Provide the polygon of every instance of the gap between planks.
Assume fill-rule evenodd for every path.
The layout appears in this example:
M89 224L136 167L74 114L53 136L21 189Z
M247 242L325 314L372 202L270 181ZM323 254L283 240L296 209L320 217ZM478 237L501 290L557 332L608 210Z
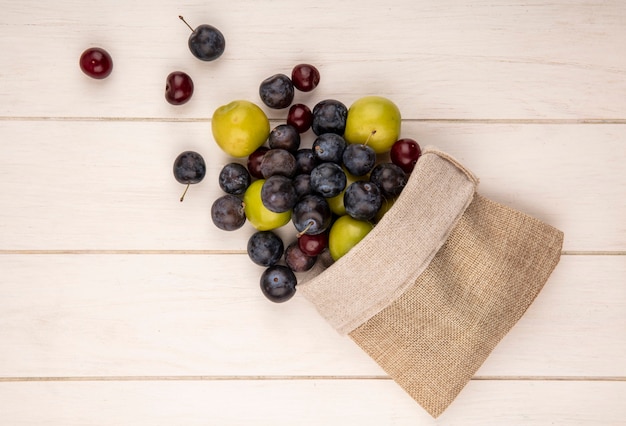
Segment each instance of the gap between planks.
M246 250L203 250L199 249L187 250L186 249L174 250L162 249L164 250L138 249L21 249L0 249L0 255L240 255L247 254ZM604 251L600 250L582 251L574 251L568 250L561 253L564 256L622 256L626 255L626 251L619 250L615 251Z
M569 125L610 124L626 124L626 118L622 119L587 118L567 119L519 119L514 118L492 119L470 118L465 119L443 118L434 118L412 119L408 118L402 120L406 122L476 124L514 124ZM50 121L69 122L73 121L80 122L178 122L184 123L205 122L210 123L211 119L207 117L101 117L59 116L0 116L0 121ZM283 121L285 119L270 117L270 121Z
M361 376L340 376L308 375L298 376L276 375L245 375L241 376L231 375L200 375L178 376L167 375L163 376L40 376L0 377L0 383L19 382L83 382L144 381L148 382L153 381L315 381L338 380L379 380L388 381L393 380L388 376L381 375ZM470 380L475 381L552 381L575 382L585 381L602 382L626 382L626 376L476 376Z

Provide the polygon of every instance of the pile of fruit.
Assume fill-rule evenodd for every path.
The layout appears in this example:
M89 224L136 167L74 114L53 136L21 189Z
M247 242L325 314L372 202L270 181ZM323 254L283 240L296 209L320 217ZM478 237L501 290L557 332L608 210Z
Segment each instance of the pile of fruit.
M253 262L266 268L261 275L260 286L265 296L276 303L291 299L296 290L297 274L311 269L322 252L326 249L336 261L367 235L400 194L422 151L415 140L400 137L401 114L393 102L381 96L366 96L356 101L348 108L340 101L328 99L319 102L311 109L303 104L292 104L295 90L312 90L320 81L319 71L311 64L298 64L292 69L291 78L283 74L277 74L259 83L259 97L267 107L278 109L289 108L286 121L270 129L269 121L261 108L252 102L241 100L234 101L217 109L211 118L214 140L228 155L245 161L234 160L223 167L219 175L219 185L225 193L214 201L211 211L212 222L219 228L228 231L240 229L248 220L256 230L249 239L246 251ZM293 239L286 244L274 230L290 223L294 226ZM316 136L310 147L301 146L302 134L311 130Z
M380 96L366 96L354 102L349 108L337 99L327 99L319 102L311 108L301 103L294 103L295 91L310 92L318 86L321 76L315 65L299 64L292 68L291 76L280 73L263 80L259 86L259 100L270 109L288 109L286 121L272 128L265 112L255 103L245 100L236 100L220 107L214 113L211 121L213 138L219 147L234 159L221 169L218 183L224 194L215 200L211 209L212 222L221 230L232 231L239 229L248 221L255 229L247 244L248 257L255 263L266 268L261 275L260 284L263 294L272 302L285 302L295 294L297 283L296 274L310 270L323 251L328 251L333 260L339 259L365 237L391 206L404 187L421 153L419 144L414 139L400 138L401 116L399 109L391 100ZM225 50L225 39L220 31L209 25L201 25L191 32L188 42L189 50L200 60L211 61L220 57ZM206 165L202 155L193 151L184 151L175 159L173 170L176 180L187 186L179 201L183 200L189 186L201 182L206 174ZM187 74L175 70L166 77L165 99L173 105L183 105L193 95L193 82ZM107 77L113 68L110 54L100 48L90 48L80 58L80 67L89 76L99 79ZM290 223L294 226L293 239L286 244L275 231ZM302 135L310 131L316 136L310 147L302 146Z

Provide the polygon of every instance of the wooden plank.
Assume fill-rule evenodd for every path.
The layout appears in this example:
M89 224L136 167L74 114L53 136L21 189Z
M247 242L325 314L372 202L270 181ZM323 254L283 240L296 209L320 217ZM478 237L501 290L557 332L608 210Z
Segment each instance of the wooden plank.
M233 159L224 155L211 140L209 123L115 122L28 122L0 121L0 132L9 137L4 142L0 168L0 250L245 250L247 240L253 229L250 225L231 233L218 230L210 220L210 204L222 193L217 183L217 177L222 166ZM422 145L434 145L457 157L481 179L479 190L485 195L535 216L565 231L565 250L626 250L626 189L623 165L626 161L624 125L587 125L428 123L408 121L403 123L403 135L418 139ZM205 180L192 188L183 204L178 201L184 187L173 179L172 166L175 157L186 148L196 150L205 156L209 168ZM309 131L301 146L309 146L314 136ZM295 236L289 223L283 234L286 238Z
M0 23L2 62L0 70L0 272L0 417L6 425L242 424L441 425L626 425L626 285L626 131L626 55L626 3L619 1L500 2L492 0L407 1L313 2L233 0L226 2L189 1L184 6L164 1L24 1L4 3ZM259 81L277 72L287 73L297 62L315 63L322 73L322 84L310 94L297 93L296 101L312 104L331 97L347 103L369 93L387 96L398 104L404 117L404 135L448 151L480 176L482 194L527 212L566 231L565 257L536 301L495 350L449 410L435 422L348 339L337 335L301 296L279 306L265 300L258 289L259 268L247 259L244 250L251 226L231 234L216 230L209 221L210 204L220 193L215 177L227 159L210 140L210 117L215 108L237 97L257 101ZM224 31L228 42L225 56L210 64L194 59L187 48L188 29L176 18L181 13L194 25L210 22ZM177 201L182 189L170 174L173 158L185 148L203 153L210 164L206 182L193 188L184 204ZM85 77L77 67L80 52L96 44L111 51L115 65L112 77L100 82ZM189 72L197 88L190 103L174 108L163 99L165 76L174 69ZM287 112L265 109L277 125ZM292 228L280 232L292 239Z
M541 293L522 318L496 348L481 369L477 372L476 376L489 376L512 375L515 368L525 375L552 376L585 376L591 371L589 375L602 377L623 376L626 369L626 341L623 334L626 326L626 256L564 256ZM601 366L605 362L613 365Z
M618 0L597 3L581 0L544 3L479 1L469 3L450 0L443 2L394 1L383 7L375 0L362 1L358 4L327 1L304 4L284 0L262 3L249 0L232 1L217 8L194 1L182 7L164 2L83 2L81 8L69 1L43 5L37 0L26 0L5 5L1 19L0 48L4 53L3 76L1 116L162 117L208 117L217 106L239 97L258 101L258 83L274 73L289 73L295 63L312 62L320 68L323 77L321 86L311 94L299 94L297 101L314 102L331 97L350 103L358 97L372 92L395 98L408 118L625 119L626 57L615 53L623 51L626 38L626 5ZM195 25L208 22L222 29L227 39L227 52L217 61L208 64L195 59L186 48L189 31L176 17L182 13ZM82 75L77 64L81 51L95 44L109 49L114 59L114 72L106 81L93 81ZM173 70L187 71L197 83L193 101L181 107L172 107L163 100L165 77ZM285 111L268 111L273 117L284 117ZM290 17L278 27L275 16ZM42 66L42 50L47 58Z
M626 134L624 126L568 125L526 125L504 124L490 126L460 123L451 125L425 124L405 128L409 134L415 134L422 144L432 144L452 154L475 173L481 179L478 190L488 197L534 216L549 223L565 232L564 250L624 250L624 244L613 237L626 241L626 179L622 156L626 156Z
M210 424L229 425L346 425L464 425L542 425L554 423L583 426L626 425L626 407L623 403L626 393L626 382L512 381L472 381L443 415L435 421L390 380L307 380L301 381L226 380L220 381L36 382L0 383L0 413L5 423L17 426L42 424L67 426L148 424L157 425L185 424L189 426Z
M240 255L1 255L0 264L4 279L0 291L0 341L7 343L0 346L0 377L133 376L385 376L384 372L348 338L340 336L324 321L307 301L298 296L284 304L273 304L264 298L257 285L261 269ZM626 343L623 338L626 327L626 256L565 256L546 287L522 319L502 342L476 375L483 377L593 377L626 377Z

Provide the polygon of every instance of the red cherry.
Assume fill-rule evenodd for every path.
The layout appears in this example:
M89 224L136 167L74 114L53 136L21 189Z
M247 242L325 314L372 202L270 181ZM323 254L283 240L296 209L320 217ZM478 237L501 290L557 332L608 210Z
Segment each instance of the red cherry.
M165 97L168 102L173 105L181 105L190 100L194 90L194 85L190 76L183 72L180 71L176 71L169 74L166 79Z
M113 66L112 59L108 52L101 48L97 47L93 47L86 50L82 53L79 62L81 70L87 75L95 79L104 79L111 73Z
M308 106L301 104L295 104L290 107L288 112L287 119L287 123L294 127L299 133L303 133L307 131L311 126L313 118L312 113Z
M416 163L421 155L421 149L419 145L415 140L408 138L403 138L395 142L392 146L390 152L390 161L398 166L406 173L411 173L414 168Z
M254 177L259 179L263 179L264 177L261 171L261 164L265 154L270 149L264 146L259 147L259 148L249 155L247 162L247 167L250 174Z
M319 84L320 78L320 74L316 67L312 65L308 64L298 64L293 68L292 73L291 79L294 87L303 92L308 92L313 90Z
M324 233L314 235L304 234L300 235L298 239L298 243L300 250L304 253L309 256L317 256L327 247L328 243L328 235L325 231Z

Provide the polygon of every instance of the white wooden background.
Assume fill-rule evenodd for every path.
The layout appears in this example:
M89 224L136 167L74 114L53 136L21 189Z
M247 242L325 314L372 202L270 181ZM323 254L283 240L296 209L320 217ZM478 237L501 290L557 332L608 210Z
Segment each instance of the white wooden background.
M623 1L369 0L299 2L243 0L214 1L0 0L0 425L11 425L625 425L626 417L626 5ZM244 250L251 226L230 234L215 229L209 218L210 204L218 196L217 173L228 160L210 138L210 117L215 108L238 97L258 102L258 83L276 72L288 73L297 62L312 62L321 70L322 82L315 91L295 98L312 106L321 99L336 98L347 104L368 93L391 97L403 111L403 135L448 151L481 177L480 192L562 228L566 235L562 261L535 303L489 358L454 404L435 422L347 338L339 337L301 296L279 306L265 300L257 286L261 268L250 263ZM193 26L209 22L224 31L228 49L217 62L207 63L195 59L187 49L188 30L176 17L182 13ZM209 161L207 179L190 190L184 203L178 201L182 188L171 175L174 156L186 149L198 150ZM102 46L112 54L115 69L109 78L98 82L83 75L78 66L79 54L88 46ZM173 70L187 71L197 88L190 103L175 108L164 101L164 78ZM286 112L268 111L274 125L283 122Z

